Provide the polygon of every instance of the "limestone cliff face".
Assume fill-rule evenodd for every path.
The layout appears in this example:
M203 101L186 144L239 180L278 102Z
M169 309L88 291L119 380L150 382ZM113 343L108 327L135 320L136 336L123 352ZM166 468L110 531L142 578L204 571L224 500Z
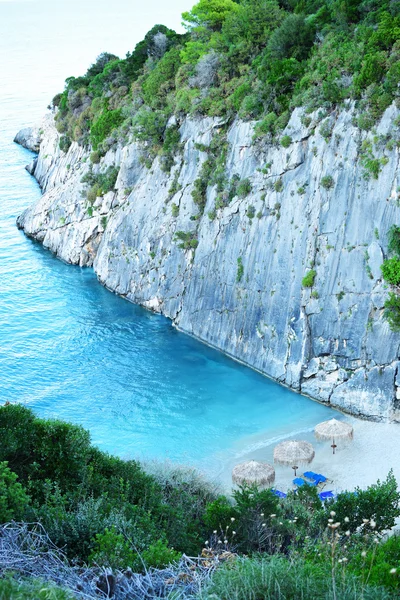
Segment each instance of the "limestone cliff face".
M229 151L226 163L227 178L250 179L251 191L246 197L236 197L224 208L215 209L216 188L209 187L204 215L194 219L199 212L190 193L207 154L202 151L222 125L217 119L185 119L179 126L184 147L170 173L163 172L158 157L149 169L141 162L142 147L136 142L108 153L94 171L113 165L120 166L115 192L110 192L89 207L80 181L89 168L89 153L74 143L66 155L58 149L58 137L51 114L44 121L39 157L31 168L45 195L19 217L18 225L67 262L94 267L100 282L120 295L171 318L178 327L291 388L351 413L377 419L400 420L399 335L391 332L382 312L387 290L379 272L387 246L387 232L393 223L400 223L399 150L387 141L398 113L393 106L387 110L373 135L362 132L353 125L354 112L350 105L322 122L313 114L310 124L296 108L284 133L292 139L288 147L253 141L253 124L236 121L228 130ZM182 249L174 234L188 231L198 243L197 249ZM366 165L371 153L382 159L378 179L370 177ZM303 288L302 279L311 268L317 271L313 288Z

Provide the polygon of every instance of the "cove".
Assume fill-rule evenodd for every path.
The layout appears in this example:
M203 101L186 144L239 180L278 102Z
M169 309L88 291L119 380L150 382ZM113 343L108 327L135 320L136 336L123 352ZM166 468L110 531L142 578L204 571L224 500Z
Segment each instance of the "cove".
M232 462L256 447L267 445L274 440L308 431L318 422L332 415L332 410L283 387L173 328L167 319L134 305L104 289L98 282L92 270L66 265L15 228L15 216L40 194L37 184L23 169L31 154L15 145L8 145L2 161L6 174L1 185L0 271L1 275L0 344L1 399L5 401L26 403L40 416L54 417L81 424L91 432L93 442L103 449L122 456L143 459L164 459L200 467L209 474L218 475L227 461Z

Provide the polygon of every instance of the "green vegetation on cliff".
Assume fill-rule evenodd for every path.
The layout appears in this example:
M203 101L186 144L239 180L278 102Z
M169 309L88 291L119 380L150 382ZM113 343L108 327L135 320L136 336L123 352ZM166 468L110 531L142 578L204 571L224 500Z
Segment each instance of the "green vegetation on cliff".
M252 0L200 0L183 18L187 33L181 36L161 25L156 25L124 60L107 53L102 53L84 76L67 78L65 91L54 98L53 105L58 107L56 119L63 150L67 150L73 139L103 154L119 140L125 141L132 135L147 144L150 157L163 153L169 117L174 114L178 117L183 114L220 116L229 119L237 115L244 119L258 120L257 136L275 135L286 126L292 108L302 105L309 111L320 109L325 114L350 98L357 103L360 127L368 130L391 103L399 100L400 66L400 4L389 0ZM290 138L285 137L280 140L284 147L290 146Z

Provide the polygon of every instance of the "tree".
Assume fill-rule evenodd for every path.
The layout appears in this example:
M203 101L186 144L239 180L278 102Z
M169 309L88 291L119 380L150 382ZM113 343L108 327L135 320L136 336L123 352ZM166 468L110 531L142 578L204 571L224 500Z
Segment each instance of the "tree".
M253 57L265 47L272 31L281 24L285 14L280 7L276 0L244 0L238 7L238 9L230 12L225 21L222 28L222 33L223 41L228 47L233 46L235 55L240 51L240 58L246 62L250 62Z
M190 12L185 12L181 15L184 21L183 25L189 30L195 27L201 26L206 27L214 31L220 31L225 20L231 13L239 10L239 6L232 0L200 0L192 9Z
M146 35L144 39L138 43L132 53L128 53L122 65L122 69L124 73L130 81L136 80L147 59L151 56L159 59L164 53L179 41L183 36L178 35L175 31L170 29L163 25L159 24L153 27ZM160 54L161 48L162 45L162 54Z
M87 71L86 76L90 79L94 78L97 75L101 73L106 65L111 61L117 60L118 58L117 56L106 52L103 52L97 57L96 62L91 65Z
M313 27L308 23L303 15L292 14L287 16L280 27L274 30L269 42L268 47L271 56L276 59L291 58L295 58L300 61L306 58L314 42L315 32Z

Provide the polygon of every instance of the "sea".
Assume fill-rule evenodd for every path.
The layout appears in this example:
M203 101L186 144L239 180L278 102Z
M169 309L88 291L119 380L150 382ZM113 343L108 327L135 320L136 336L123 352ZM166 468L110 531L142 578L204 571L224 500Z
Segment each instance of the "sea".
M33 409L38 416L63 419L90 430L93 443L102 449L126 458L163 461L195 467L216 479L226 468L257 452L257 456L278 441L312 431L315 424L334 415L331 409L285 388L175 329L169 320L132 304L108 291L99 284L93 270L64 264L16 228L16 217L40 196L39 186L23 167L32 159L32 154L12 142L17 130L39 121L56 92L63 91L65 77L82 75L101 52L108 51L124 57L156 22L180 30L181 12L190 8L187 0L149 0L144 4L135 0L52 0L0 0L0 402L19 402Z

